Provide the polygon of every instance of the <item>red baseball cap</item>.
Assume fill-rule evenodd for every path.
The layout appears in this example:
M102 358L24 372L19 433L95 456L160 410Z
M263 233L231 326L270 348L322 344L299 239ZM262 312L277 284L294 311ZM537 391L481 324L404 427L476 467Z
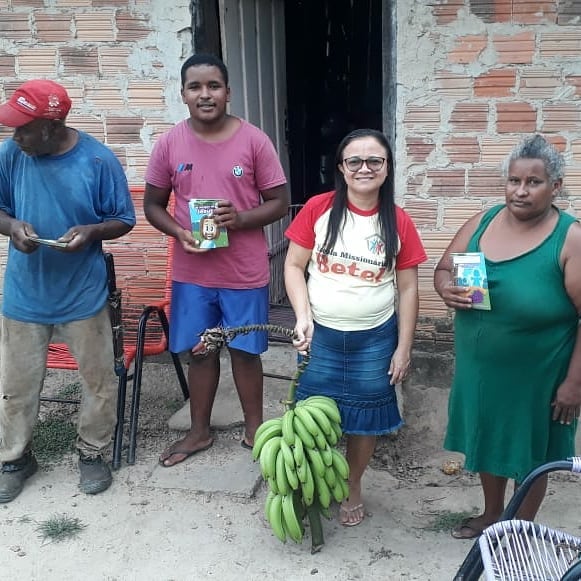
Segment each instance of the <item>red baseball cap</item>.
M71 107L71 101L65 88L54 81L41 79L26 81L15 90L8 102L0 106L0 124L10 127L17 128L40 118L54 120L65 118Z

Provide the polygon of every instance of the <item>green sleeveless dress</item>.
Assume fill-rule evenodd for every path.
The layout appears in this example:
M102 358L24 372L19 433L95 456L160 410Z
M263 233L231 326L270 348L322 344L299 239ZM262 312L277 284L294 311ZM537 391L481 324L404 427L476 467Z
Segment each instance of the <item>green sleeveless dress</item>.
M564 425L551 420L551 403L557 389L565 377L576 339L579 316L564 287L564 278L559 259L567 232L575 218L560 211L558 221L553 231L539 246L513 259L497 262L485 259L492 310L455 311L455 374L448 405L449 420L444 445L447 450L461 452L466 456L465 469L475 472L484 472L521 481L530 470L545 462L573 456L576 424ZM505 207L501 205L493 208L486 213L468 245L467 252L480 251L480 239L490 222Z

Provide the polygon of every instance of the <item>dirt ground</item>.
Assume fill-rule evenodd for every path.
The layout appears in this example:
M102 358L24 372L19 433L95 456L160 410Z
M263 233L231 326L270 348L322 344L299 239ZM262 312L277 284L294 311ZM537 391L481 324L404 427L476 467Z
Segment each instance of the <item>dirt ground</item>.
M386 580L450 581L473 543L455 540L449 535L449 519L462 512L479 510L481 500L477 478L464 472L448 476L440 470L444 461L457 458L440 450L440 443L427 433L416 433L405 427L398 435L381 439L364 482L367 517L359 527L344 528L335 519L323 522L326 544L318 554L311 554L308 530L303 544L281 544L272 534L262 514L265 490L259 481L246 492L228 492L229 467L235 462L256 471L248 452L240 447L241 426L239 422L215 431L215 444L208 452L190 459L175 471L175 488L172 484L172 473L158 466L157 457L164 446L179 435L167 428L167 418L182 405L175 382L144 382L137 461L133 467L125 464L114 475L114 484L108 492L89 498L77 490L76 457L71 453L47 464L28 483L20 497L10 504L0 506L0 580L39 581L193 581L211 579L219 581ZM579 534L580 487L576 477L562 473L551 477L550 490L538 520L552 527ZM39 533L38 526L52 516L64 514L77 519L85 526L76 537L60 542L46 542ZM182 485L186 476L212 470L223 476L204 489ZM48 372L47 389L61 390L76 380L70 372ZM42 417L74 417L74 406L42 405ZM148 363L143 377L158 377L154 371L164 364ZM160 485L159 471L165 479Z

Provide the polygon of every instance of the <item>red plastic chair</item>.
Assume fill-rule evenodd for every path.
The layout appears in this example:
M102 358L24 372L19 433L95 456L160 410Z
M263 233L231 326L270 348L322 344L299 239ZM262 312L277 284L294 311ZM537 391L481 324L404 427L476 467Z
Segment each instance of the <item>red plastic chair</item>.
M127 383L132 380L132 393L127 460L129 464L135 464L138 414L142 379L143 363L146 356L157 355L167 352L169 328L168 322L171 291L171 262L173 246L166 236L160 233L147 224L143 212L143 188L132 188L131 193L136 208L137 224L129 234L119 239L105 243L103 248L113 257L114 267L109 273L109 288L110 298L118 295L120 307L115 315L121 319L111 326L115 353L115 371L119 379L118 390L117 421L114 440L112 465L115 470L120 467L125 417ZM75 370L79 367L65 344L55 344L49 346L47 368ZM184 399L189 397L187 381L177 354L170 353ZM55 401L63 403L78 403L78 401L43 397L42 401Z

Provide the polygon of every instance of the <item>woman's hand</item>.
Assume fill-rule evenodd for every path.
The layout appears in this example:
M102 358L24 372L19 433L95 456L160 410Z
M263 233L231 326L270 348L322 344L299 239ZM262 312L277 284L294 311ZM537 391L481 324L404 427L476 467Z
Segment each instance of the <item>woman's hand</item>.
M295 334L293 338L293 346L298 350L300 354L304 355L308 354L312 339L314 327L313 321L309 319L298 319L294 330Z
M469 288L461 286L455 286L451 281L450 283L439 288L439 293L444 302L448 307L461 310L472 309L472 299L466 295Z
M581 406L581 390L579 385L570 380L566 379L558 389L551 405L553 408L552 419L561 423L569 425L575 420L579 418Z
M410 351L406 349L401 349L398 347L393 354L388 372L390 376L390 383L395 386L406 378L409 372L411 361Z

